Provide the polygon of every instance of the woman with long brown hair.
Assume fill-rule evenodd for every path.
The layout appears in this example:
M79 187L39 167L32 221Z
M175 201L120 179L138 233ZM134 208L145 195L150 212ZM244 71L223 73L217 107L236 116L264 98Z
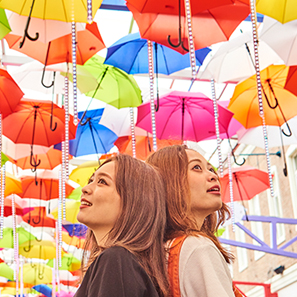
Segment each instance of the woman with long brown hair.
M147 297L168 296L169 289L165 259L164 240L164 232L166 220L165 199L164 187L160 175L150 165L126 155L118 155L106 160L95 172L89 180L89 184L82 189L81 204L77 219L89 228L84 249L83 260L83 279L75 297L122 297Z
M227 264L231 263L233 256L222 247L215 234L221 224L230 214L227 207L221 199L219 178L211 164L207 162L201 154L182 145L176 145L163 148L149 156L146 162L158 168L163 178L165 185L167 209L167 223L165 237L169 251L168 270L172 296L190 297L194 296L205 297L234 297L231 275Z

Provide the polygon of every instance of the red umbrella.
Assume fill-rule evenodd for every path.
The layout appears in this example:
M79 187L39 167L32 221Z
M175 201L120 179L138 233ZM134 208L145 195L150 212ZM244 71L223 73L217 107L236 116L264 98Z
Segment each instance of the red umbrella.
M292 93L296 96L297 96L297 87L296 83L297 77L297 66L290 66L289 69L285 84L284 88Z
M12 200L8 199L5 199L4 202L4 216L7 217L12 215ZM15 214L18 215L22 216L29 212L30 211L31 211L35 208L25 208L23 209L19 204L15 203L14 202L15 208Z
M56 220L47 216L45 207L38 207L23 216L23 220L29 224L34 227L46 227L55 228Z
M269 180L269 176L267 172L254 168L250 166L241 166L243 167L232 168L232 177L233 193L233 197L234 201L250 200L255 196L270 187ZM221 193L222 201L226 203L230 202L230 196L229 177L228 170L225 170L223 176L220 180L221 184Z
M196 50L218 42L228 40L230 36L236 28L250 13L250 9L246 1L239 1L235 0L234 3L222 6L215 7L192 15L192 31ZM184 16L177 16L172 14L152 13L141 13L132 5L127 2L127 6L132 13L134 18L138 25L140 33L142 38L148 39L172 48L182 53L186 53L185 47L188 48L188 37L186 19ZM182 44L185 46L178 46Z

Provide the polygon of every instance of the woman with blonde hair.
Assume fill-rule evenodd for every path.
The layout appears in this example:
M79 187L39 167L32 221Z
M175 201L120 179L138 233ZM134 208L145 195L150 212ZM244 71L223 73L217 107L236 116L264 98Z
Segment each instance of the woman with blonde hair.
M147 297L168 296L169 287L167 277L163 239L166 220L165 199L164 187L160 175L150 165L126 155L118 155L106 160L95 172L89 180L89 184L82 189L81 204L77 219L89 228L84 249L83 262L83 281L74 297L119 297L123 296L128 297Z
M221 224L230 214L228 208L221 200L220 184L219 179L212 165L199 153L182 145L176 145L160 149L149 156L146 162L158 168L164 181L166 194L167 214L167 222L165 236L169 252L168 268L171 291L172 296L192 297L196 296L203 297L234 297L231 275L228 266L234 258L227 250L222 247L215 234Z

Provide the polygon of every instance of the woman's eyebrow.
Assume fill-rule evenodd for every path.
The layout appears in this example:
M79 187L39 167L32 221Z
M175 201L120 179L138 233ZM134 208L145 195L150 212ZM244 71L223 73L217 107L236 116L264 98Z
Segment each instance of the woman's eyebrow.
M111 180L113 180L111 176L108 174L103 172L99 172L101 173L98 173L96 177L106 177Z
M193 159L188 162L189 165L191 162L197 162L202 163L202 160L201 160L197 158L198 159ZM206 165L209 167L213 168L213 167L208 161Z

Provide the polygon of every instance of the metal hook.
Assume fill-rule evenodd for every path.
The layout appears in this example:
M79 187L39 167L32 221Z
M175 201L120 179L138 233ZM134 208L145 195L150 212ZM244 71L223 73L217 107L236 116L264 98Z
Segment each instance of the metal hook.
M51 114L50 123L50 127L51 131L55 131L57 127L57 122L55 122L55 124L54 128L52 127L53 123L53 114Z
M54 86L55 78L55 71L54 74L53 79L50 85L45 85L44 81L45 71L46 66L47 62L48 52L47 53L46 62L43 68L42 76L41 81L41 85L42 83L43 87L48 88L52 88L50 87ZM49 51L49 46L48 49Z
M26 252L30 252L31 248L32 248L31 241L29 238L29 242L28 249L25 247L23 247L23 250Z
M232 148L230 140L230 138L228 138L229 145L231 149L231 153L235 164L239 166L242 166L246 161L246 160L244 157L242 163L238 163L234 154L234 148ZM236 149L237 144L235 147Z
M181 27L181 1L179 0L179 31L178 42L177 44L173 44L170 39L171 37L171 35L168 35L167 39L170 46L174 47L175 48L179 47L180 45L185 51L189 52L189 51L184 45L182 40Z
M42 272L41 272L40 268L41 266L39 262L38 273L38 277L41 281L44 277L44 273L45 267L44 265L43 268ZM41 249L41 246L40 247Z
M158 78L158 60L157 56L158 52L158 45L155 41L155 54L156 68L155 66L156 70L155 72L156 74L156 81L157 97L157 105L155 105L155 111L156 113L159 109L159 93Z
M34 114L33 131L32 136L31 147L30 160L30 164L33 168L34 166L34 172L35 172L37 167L40 165L41 161L42 160L38 160L38 162L37 163L33 155L33 148L34 142L35 130L37 114L37 108L38 110L39 106L34 106L35 110Z
M266 101L268 105L271 109L275 109L279 104L274 92L274 91L270 82L271 80L270 78L265 81L268 83L268 84L271 91L274 96L275 102L275 106L272 106L269 101L267 96L262 85L261 85Z
M33 217L32 221L33 223L37 225L38 224L41 222L41 207L39 210L39 215L37 223L34 219Z
M28 32L29 24L30 24L31 16L33 8L35 1L36 0L33 0L32 3L29 15L27 21L24 31L24 35L22 40L19 45L19 48L22 48L24 44L26 38L27 38L32 41L36 41L39 37L39 33L37 31L35 37L31 37Z
M85 126L91 119L89 116L85 121L84 123L83 120L85 117L87 110L85 110L83 114L81 119L80 120L80 124L81 126Z
M288 123L289 122L285 122L286 125L288 129L289 133L290 134L286 134L284 131L284 129L281 129L282 132L285 136L290 137L292 136L292 132Z
M30 165L33 167L35 167L31 169L33 173L34 172L35 172L38 166L39 166L41 162L40 158L36 164L36 161L33 155L33 145L32 148L30 156Z

